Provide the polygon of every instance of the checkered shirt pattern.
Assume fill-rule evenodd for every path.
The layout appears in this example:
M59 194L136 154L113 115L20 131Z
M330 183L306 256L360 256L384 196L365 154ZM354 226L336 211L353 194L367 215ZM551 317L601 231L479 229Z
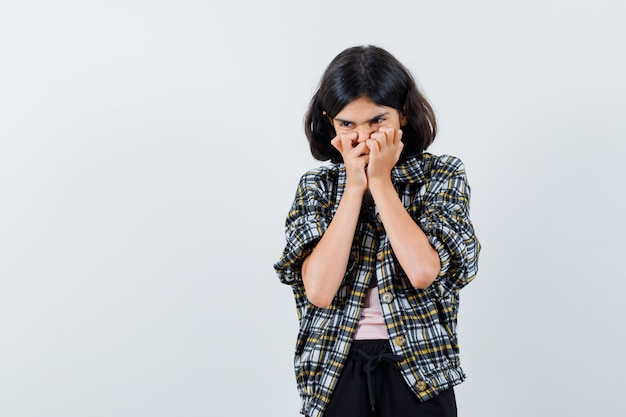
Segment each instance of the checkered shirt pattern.
M301 277L301 263L311 252L329 225L343 195L346 178L345 166L341 164L323 166L305 173L301 178L285 225L286 245L281 257L274 265L280 281L291 286L294 294L299 325L294 364L298 391L302 400L301 414L311 417L320 417L329 402L345 362L371 281L376 279L383 313L393 352L404 357L399 366L404 379L419 400L423 401L433 397L439 392L462 382L466 377L460 366L456 329L459 298L459 291L476 276L480 249L469 215L470 190L462 161L452 156L424 154L397 164L392 170L392 179L401 200L412 217L427 235L432 246L438 251L441 261L441 271L435 282L426 289L417 289L412 286L395 257L375 206L363 203L345 276L331 305L327 308L319 308L308 302Z

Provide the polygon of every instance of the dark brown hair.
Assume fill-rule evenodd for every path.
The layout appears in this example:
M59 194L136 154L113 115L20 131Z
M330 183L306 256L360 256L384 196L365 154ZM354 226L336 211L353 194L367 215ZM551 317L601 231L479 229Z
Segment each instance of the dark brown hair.
M431 106L419 90L412 75L398 60L385 50L379 47L369 45L353 47L344 50L332 60L322 76L318 89L312 98L305 116L305 131L313 157L321 161L342 162L341 154L331 145L331 140L336 134L333 126L328 117L333 118L348 104L357 98L366 97L378 105L395 108L406 115L407 123L402 129L404 146L400 160L419 155L434 141L437 131L436 119Z

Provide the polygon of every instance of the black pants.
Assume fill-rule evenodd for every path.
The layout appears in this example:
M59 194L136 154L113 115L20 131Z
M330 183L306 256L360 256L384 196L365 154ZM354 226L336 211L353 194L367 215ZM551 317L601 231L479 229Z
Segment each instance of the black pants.
M353 343L348 358L330 402L323 416L328 417L456 417L457 413L455 396L452 388L444 391L432 399L422 402L417 399L404 380L397 365L393 360L392 352L388 340L358 340ZM379 354L383 354L388 359L376 360L371 358L380 358ZM368 385L368 367L370 371L370 381ZM373 391L373 399L369 393Z

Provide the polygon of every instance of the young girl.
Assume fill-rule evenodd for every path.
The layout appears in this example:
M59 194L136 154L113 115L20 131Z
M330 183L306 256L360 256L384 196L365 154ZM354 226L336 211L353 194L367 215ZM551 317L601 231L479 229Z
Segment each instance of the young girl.
M470 190L461 160L451 156L437 156L424 152L436 136L436 121L431 107L419 90L409 71L385 50L372 46L346 48L328 66L306 114L305 130L314 158L332 163L303 174L286 221L286 247L274 267L281 281L293 289L300 326L295 352L295 373L302 404L301 413L309 417L412 416L457 416L453 387L466 378L459 363L456 329L459 291L476 276L479 247L469 216Z

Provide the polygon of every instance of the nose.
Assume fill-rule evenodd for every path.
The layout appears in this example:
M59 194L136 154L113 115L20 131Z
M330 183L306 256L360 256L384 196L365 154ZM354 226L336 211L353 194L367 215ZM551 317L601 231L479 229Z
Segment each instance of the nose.
M359 126L356 128L358 135L357 141L359 142L363 142L370 138L371 135L374 131L371 127L366 125L361 125L363 126Z

